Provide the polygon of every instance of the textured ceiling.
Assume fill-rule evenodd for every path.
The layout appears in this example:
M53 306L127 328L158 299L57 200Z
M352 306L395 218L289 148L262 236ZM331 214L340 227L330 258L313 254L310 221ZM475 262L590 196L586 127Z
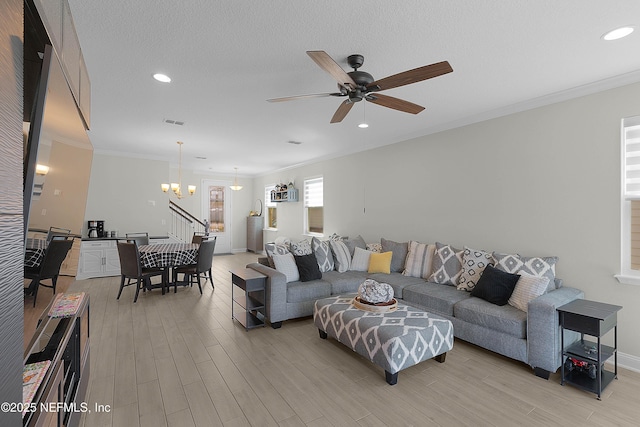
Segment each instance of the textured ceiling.
M640 26L640 1L569 0L401 1L380 0L355 2L336 1L175 0L69 0L92 83L92 127L89 134L95 150L178 162L176 140L183 140L183 167L230 175L237 166L240 175L255 175L322 158L328 158L388 144L535 105L562 93L572 96L598 88L640 81L640 31L622 40L607 43L600 38L606 31L624 25ZM362 69L379 78L447 59L455 72L383 93L427 107L421 114L411 115L368 103L358 102L341 124L328 123L342 99L330 97L279 103L266 103L269 98L336 91L336 82L306 55L306 50L324 50L349 72L345 57L356 52L366 57ZM151 76L157 72L167 73L173 80L169 85L156 82ZM186 122L184 126L166 125L164 118ZM356 127L366 113L369 129ZM286 141L303 142L293 146Z

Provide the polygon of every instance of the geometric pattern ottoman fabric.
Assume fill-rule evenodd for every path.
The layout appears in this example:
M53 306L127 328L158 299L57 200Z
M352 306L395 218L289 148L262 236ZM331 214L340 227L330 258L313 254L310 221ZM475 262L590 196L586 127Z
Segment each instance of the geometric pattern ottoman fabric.
M377 313L357 309L352 305L353 295L345 295L316 300L313 314L315 326L351 349L384 369L390 375L423 361L445 353L452 349L454 338L453 327L450 321L437 315L428 313L418 309L398 303L397 311L383 313Z

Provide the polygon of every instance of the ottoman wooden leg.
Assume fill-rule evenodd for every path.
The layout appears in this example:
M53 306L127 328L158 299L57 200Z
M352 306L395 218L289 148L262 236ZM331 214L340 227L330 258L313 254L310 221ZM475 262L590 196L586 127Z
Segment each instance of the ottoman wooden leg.
M446 352L434 357L435 360L440 363L444 363L446 358L446 354L447 354Z
M326 332L322 330L318 329L320 338L323 339L327 339L327 335L328 336Z
M397 384L398 376L398 372L392 374L387 371L385 371L385 376L386 380L389 385L393 385Z

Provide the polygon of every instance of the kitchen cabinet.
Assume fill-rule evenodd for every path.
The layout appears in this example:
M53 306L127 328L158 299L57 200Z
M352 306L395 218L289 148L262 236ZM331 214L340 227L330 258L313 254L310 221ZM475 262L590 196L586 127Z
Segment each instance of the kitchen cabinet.
M80 280L97 277L104 277L120 275L120 266L116 240L102 240L100 241L82 241L81 245L78 272L76 279Z

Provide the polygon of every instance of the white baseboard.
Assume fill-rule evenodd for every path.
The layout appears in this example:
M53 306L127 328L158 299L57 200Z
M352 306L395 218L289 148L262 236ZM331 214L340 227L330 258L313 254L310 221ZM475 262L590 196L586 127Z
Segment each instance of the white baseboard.
M618 352L618 367L624 368L633 371L640 373L640 357L628 354ZM606 363L609 369L613 369L613 358L610 358Z

